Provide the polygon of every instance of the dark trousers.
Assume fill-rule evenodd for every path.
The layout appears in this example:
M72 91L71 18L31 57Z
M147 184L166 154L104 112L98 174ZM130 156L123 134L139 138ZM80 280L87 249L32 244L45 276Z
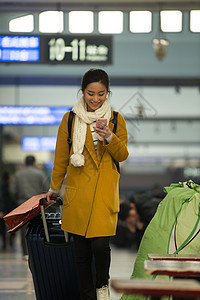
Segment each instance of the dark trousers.
M23 226L20 230L21 236L21 243L22 251L23 255L28 255L28 253L26 240L25 236L26 237L27 230L27 226Z
M2 219L0 219L0 235L2 235L2 250L5 250L6 248L6 225L4 220Z
M110 260L111 262L110 247L109 243L110 241L110 237L106 237L86 238L82 236L74 235L75 248L76 262L78 278L80 290L81 300L96 300L96 288L100 288L108 284L109 276ZM96 286L94 286L93 278L92 274L92 262L94 258L95 269L96 275Z

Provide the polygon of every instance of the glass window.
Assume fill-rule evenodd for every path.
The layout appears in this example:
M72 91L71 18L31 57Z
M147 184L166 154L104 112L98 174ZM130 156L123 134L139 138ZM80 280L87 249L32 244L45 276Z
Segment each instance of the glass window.
M131 11L130 14L130 20L129 27L131 32L136 33L147 33L151 32L152 28L152 13L149 11Z
M123 32L123 13L120 11L100 11L98 15L98 29L100 33L111 34L119 34Z
M46 11L39 14L39 31L45 33L52 33L63 32L64 25L63 18L63 12L61 11Z
M21 17L10 20L9 25L9 31L12 32L32 32L34 29L34 19L33 15L28 15Z
M161 17L161 30L164 32L181 32L182 30L182 12L177 10L172 11L172 10L170 11L161 11L160 15Z
M190 30L193 32L200 32L200 10L192 10L190 13Z
M91 11L73 11L69 12L69 31L72 33L92 33L94 29L94 13Z

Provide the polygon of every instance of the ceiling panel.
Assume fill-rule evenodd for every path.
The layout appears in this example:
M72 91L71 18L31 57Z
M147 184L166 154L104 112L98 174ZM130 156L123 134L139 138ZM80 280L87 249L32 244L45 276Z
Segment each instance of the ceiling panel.
M119 3L124 4L128 3L137 4L151 4L160 3L164 4L171 3L175 5L178 4L182 4L186 3L190 5L197 4L199 4L200 1L198 0L189 1L187 0L175 0L177 1L171 0L153 0L155 1L149 0L139 0L141 1L135 0L128 0L124 1L120 0L89 0L85 1L77 0L58 0L60 1L56 3L61 3L70 4L77 3L80 5L84 5L90 3L94 4L111 3ZM23 3L33 3L54 3L55 5L56 1L54 0L30 0L27 2L27 0L11 0L13 1L7 0L0 0L0 3L4 4L8 3L12 4L13 3L19 3L17 4Z
M35 11L43 9L43 10L54 9L69 10L73 9L78 10L83 10L90 9L96 11L103 9L119 9L123 11L133 9L150 9L155 11L162 9L180 9L185 10L196 9L200 9L200 0L187 1L189 0L175 0L177 1L171 0L166 1L164 0L139 0L141 1L135 0L124 0L126 1L118 0L89 0L85 1L77 0L59 0L59 2L55 2L55 0L11 0L13 1L7 0L0 0L0 10L10 11L21 10L31 10Z

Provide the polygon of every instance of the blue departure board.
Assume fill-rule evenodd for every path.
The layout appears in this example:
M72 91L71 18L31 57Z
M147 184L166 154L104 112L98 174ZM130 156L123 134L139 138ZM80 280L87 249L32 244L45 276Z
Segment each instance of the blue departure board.
M63 116L66 112L71 110L71 108L69 107L58 107L36 106L0 106L0 125L56 125L60 124L61 121Z
M6 35L4 36L0 36L0 62L38 62L40 59L40 37L38 36L10 36Z
M0 63L9 63L52 64L102 64L104 65L112 63L112 36L98 35L97 36L91 35L53 35L55 34L47 35L16 35L2 34L0 37Z
M22 138L21 143L21 147L23 151L30 152L34 152L39 151L44 152L42 151L53 152L55 151L56 143L56 137L50 136L43 137L35 136L26 136Z

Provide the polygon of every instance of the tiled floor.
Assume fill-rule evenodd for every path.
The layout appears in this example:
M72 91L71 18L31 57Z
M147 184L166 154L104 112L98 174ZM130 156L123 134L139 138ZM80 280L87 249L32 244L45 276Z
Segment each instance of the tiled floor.
M120 249L112 248L112 258L110 274L111 278L126 278L126 279L130 278L130 277L132 273L134 262L136 257L136 253L132 251L124 250ZM120 294L116 294L111 288L111 300L119 300L120 298Z
M7 252L0 252L0 300L34 300L36 299L33 285L32 278L28 265L27 261L23 260L19 243L19 239L17 234L16 244L14 249L8 249ZM111 269L110 273L112 278L129 278L132 272L134 261L137 254L131 251L123 250L112 248L112 258ZM120 300L120 294L116 294L111 288L111 300Z

